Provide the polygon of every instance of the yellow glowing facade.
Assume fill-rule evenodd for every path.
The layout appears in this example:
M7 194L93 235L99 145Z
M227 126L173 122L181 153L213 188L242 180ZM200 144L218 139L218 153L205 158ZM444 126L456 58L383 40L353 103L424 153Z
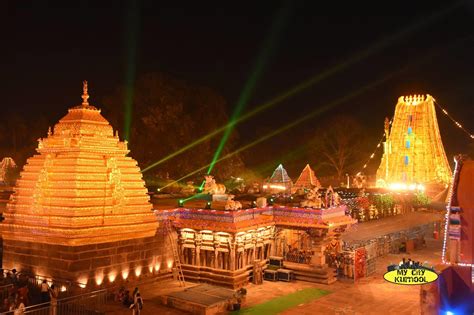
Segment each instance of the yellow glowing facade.
M451 176L451 170L443 146L438 125L433 97L429 95L416 95L414 96L403 96L399 97L392 123L391 129L387 120L385 125L386 139L384 146L384 152L381 163L377 172L377 186L383 186L400 185L410 187L417 184L429 184L433 183L444 184L449 184Z
M153 236L156 232L158 224L151 210L152 207L137 162L128 156L127 142L120 141L118 135L114 135L112 127L96 108L88 104L87 83L84 83L83 104L72 108L68 112L54 127L53 132L49 131L47 137L39 140L37 154L28 159L5 213L5 220L1 227L4 240L22 241L66 245L82 245L116 241Z

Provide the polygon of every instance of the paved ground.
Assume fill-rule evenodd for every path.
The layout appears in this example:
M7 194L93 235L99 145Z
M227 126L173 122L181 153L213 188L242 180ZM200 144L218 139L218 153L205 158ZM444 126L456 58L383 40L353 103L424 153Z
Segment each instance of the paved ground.
M373 238L390 234L396 232L405 230L429 223L432 223L443 220L444 214L437 212L412 212L403 215L399 215L361 223L355 225L345 233L343 234L342 239L347 243L355 242L373 239Z
M321 285L298 281L290 283L280 282L269 282L265 281L263 285L251 285L247 287L248 292L247 298L242 306L243 308L261 303L305 288L314 287L332 291L328 295L280 313L285 315L294 314L310 315L317 314L416 314L420 314L419 299L419 286L402 286L389 283L383 279L383 274L386 270L387 265L398 262L404 257L423 262L428 261L434 265L440 262L441 256L441 240L426 238L427 247L409 255L405 254L396 255L392 254L377 259L377 273L369 278L362 279L356 283L339 281L331 285ZM174 291L181 290L177 283L170 281L165 283L161 282L144 285L140 288L144 301L143 315L152 314L186 314L183 312L161 306L159 296ZM114 304L110 310L114 314L131 314L131 311Z
M356 283L344 282L339 281L331 285L321 285L298 281L289 285L279 282L266 282L261 286L252 285L248 287L248 297L243 307L254 305L273 298L293 292L306 287L315 287L333 291L330 294L282 313L286 315L293 314L311 315L316 314L416 314L420 314L419 297L419 286L407 286L395 285L387 282L382 278L388 264L398 262L404 257L423 262L427 261L434 264L439 263L441 259L441 240L435 241L427 238L427 247L409 255L397 255L391 254L377 259L377 273L368 278L362 279Z

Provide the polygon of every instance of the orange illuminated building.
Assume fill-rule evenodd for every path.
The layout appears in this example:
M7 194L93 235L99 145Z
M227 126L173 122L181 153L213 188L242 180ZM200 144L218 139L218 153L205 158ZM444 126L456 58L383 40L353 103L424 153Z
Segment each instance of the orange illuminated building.
M106 119L101 115L100 110L88 103L87 83L84 81L83 104L71 108L65 116L48 132L47 137L38 140L37 154L28 159L4 215L5 220L1 227L4 244L3 267L9 269L14 268L32 273L84 282L96 277L97 272L108 275L144 268L157 259L157 241L154 237L158 227L137 162L128 156L127 142L120 139ZM99 279L96 284L103 281Z
M435 184L448 185L451 177L451 170L443 146L438 125L434 103L434 98L430 95L417 95L413 96L399 96L391 126L387 118L385 125L386 142L384 142L384 152L381 163L377 172L377 187L421 187L418 185Z

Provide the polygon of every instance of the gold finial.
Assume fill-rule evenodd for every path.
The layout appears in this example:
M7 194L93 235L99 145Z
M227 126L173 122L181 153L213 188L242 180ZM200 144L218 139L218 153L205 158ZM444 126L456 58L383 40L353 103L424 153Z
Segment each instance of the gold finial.
M83 83L83 93L82 97L83 101L82 105L85 106L89 105L88 100L89 97L88 92L88 84L86 80L84 80Z

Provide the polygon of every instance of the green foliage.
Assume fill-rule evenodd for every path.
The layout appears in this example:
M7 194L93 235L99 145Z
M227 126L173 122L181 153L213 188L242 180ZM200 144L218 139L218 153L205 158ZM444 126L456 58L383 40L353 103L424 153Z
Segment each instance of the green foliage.
M431 199L423 192L419 192L415 194L414 199L413 206L416 208L421 208L426 207L431 203Z
M297 306L301 304L306 303L319 298L330 293L330 291L314 288L307 288L284 296L278 297L263 303L254 306L249 308L243 309L239 311L232 312L232 314L253 314L257 315L264 314L278 314L284 311Z

